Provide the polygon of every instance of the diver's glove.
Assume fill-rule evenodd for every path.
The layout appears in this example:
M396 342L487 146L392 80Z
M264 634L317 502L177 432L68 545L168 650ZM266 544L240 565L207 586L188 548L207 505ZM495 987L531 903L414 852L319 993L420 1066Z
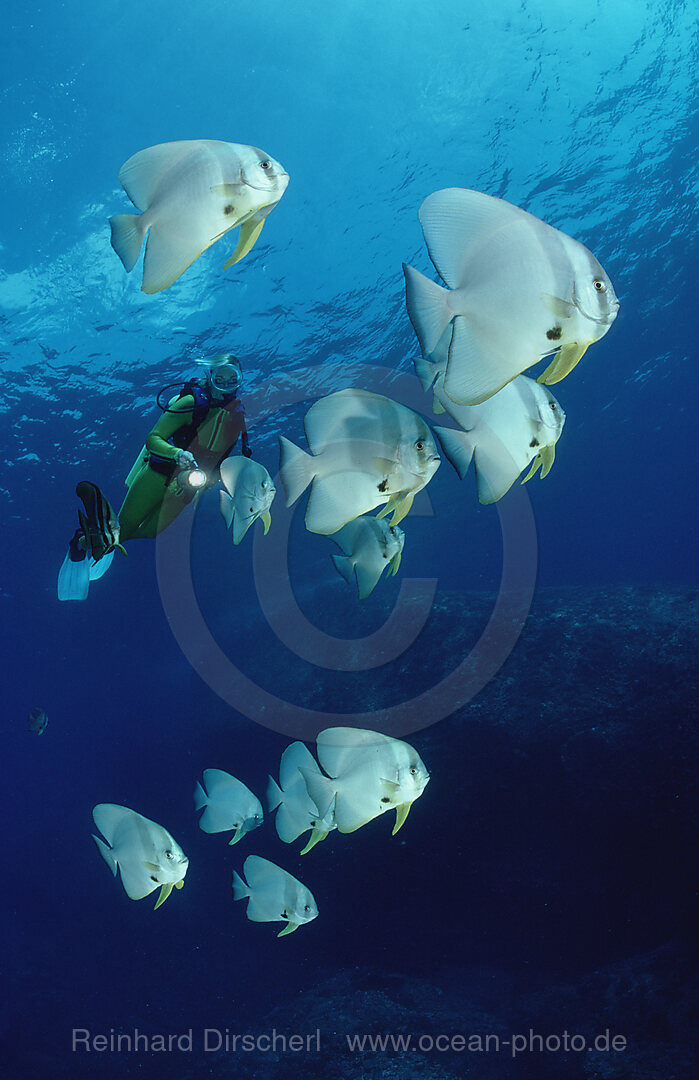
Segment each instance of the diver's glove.
M188 469L186 470L197 468L197 463L193 455L189 451L179 449L175 456L175 463L179 469Z
M248 458L252 458L252 451L249 444L247 433L243 433L241 445L241 449L242 455Z

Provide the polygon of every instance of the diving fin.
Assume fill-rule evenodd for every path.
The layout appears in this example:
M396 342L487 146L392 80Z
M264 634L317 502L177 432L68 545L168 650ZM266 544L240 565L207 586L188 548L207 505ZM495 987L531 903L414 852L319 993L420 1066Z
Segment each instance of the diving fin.
M89 591L91 558L88 558L86 551L80 547L79 542L81 534L79 529L70 542L66 555L59 571L57 585L57 593L59 601L66 601L71 600L82 601L86 599Z

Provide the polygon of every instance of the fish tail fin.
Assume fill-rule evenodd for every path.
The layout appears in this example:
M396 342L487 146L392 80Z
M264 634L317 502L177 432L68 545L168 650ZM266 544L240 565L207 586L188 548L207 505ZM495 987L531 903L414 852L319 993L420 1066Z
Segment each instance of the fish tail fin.
M132 270L139 257L146 229L144 227L142 214L118 214L110 217L111 235L111 245L121 260L127 272Z
M348 584L352 584L354 567L353 560L348 556L342 556L333 554L331 557L334 565L337 571Z
M200 810L208 804L208 797L204 789L199 781L197 781L194 793L194 797L195 809L196 811Z
M437 377L439 365L423 357L414 357L413 362L416 376L418 377L424 391L427 392L433 385Z
M220 491L220 510L226 524L226 528L230 528L234 517L234 500L226 491Z
M299 766L299 770L304 778L309 795L317 807L320 817L325 817L329 810L336 793L336 789L332 780L324 776L319 772L315 772Z
M92 833L92 835L98 849L104 860L111 870L115 877L117 873L117 861L111 848L101 839Z
M311 482L315 474L315 464L312 457L283 436L279 436L280 450L280 475L286 496L286 505L291 506L301 495Z
M461 480L465 477L472 460L474 452L474 443L466 432L459 430L435 427L434 431L437 435L445 455L457 472Z
M269 813L273 812L282 803L283 797L283 793L278 785L271 775L268 778L268 783L266 795Z
M449 306L449 291L429 279L409 265L403 264L406 289L406 304L409 317L419 341L422 352L426 356L432 353L454 315Z
M244 881L237 872L233 871L233 881L232 885L233 891L233 896L234 900L243 899L251 895L251 891Z

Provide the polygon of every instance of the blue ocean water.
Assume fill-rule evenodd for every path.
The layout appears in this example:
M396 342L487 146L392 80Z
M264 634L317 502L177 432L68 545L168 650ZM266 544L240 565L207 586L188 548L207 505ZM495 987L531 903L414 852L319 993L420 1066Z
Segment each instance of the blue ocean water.
M497 0L483 8L450 0L318 3L74 2L8 6L2 45L0 259L4 504L3 654L5 659L3 964L8 990L0 1019L0 1062L9 1077L258 1075L639 1077L696 1075L690 1036L691 827L697 806L692 777L691 591L695 586L694 422L697 199L696 8L682 1L587 3ZM426 195L445 186L473 187L521 206L588 245L609 273L621 302L618 320L555 392L568 415L550 476L512 491L498 508L478 505L473 475L461 482L445 461L408 520L402 570L361 603L333 571L328 540L311 534L275 500L269 537L253 532L234 549L211 494L157 543L133 542L83 604L58 603L55 578L75 523L75 483L89 477L119 506L125 476L155 419L158 388L193 375L195 359L228 348L242 358L254 456L276 474L278 433L303 442L302 415L315 398L351 384L427 403L411 372L417 344L405 310L402 261L433 276L416 213ZM279 843L270 824L235 847L198 831L190 796L205 767L229 769L260 794L290 738L312 738L327 716L390 718L393 707L433 777L400 834L392 839L385 817L349 837L334 835L304 858ZM163 141L198 138L254 144L284 163L291 181L250 256L225 273L231 238L213 245L165 292L147 297L110 248L108 218L129 208L116 174L131 153ZM191 857L185 887L154 914L151 899L131 903L93 849L91 808L98 802L123 803L166 825ZM354 1031L499 1034L615 1030L629 1040L626 1052L579 1054L350 1053L342 1039ZM248 922L230 892L231 873L251 851L276 860L313 887L322 914L313 924L278 942L273 927ZM204 1028L261 1034L321 1031L322 1053L207 1053ZM71 1045L75 1028L101 1032L193 1032L192 1052L100 1052ZM425 579L437 579L429 611L402 653L385 661L380 630L396 604L421 605ZM480 668L452 697L432 694L484 636L504 573L508 601ZM35 706L50 718L42 736L23 730ZM358 659L348 641L379 635Z

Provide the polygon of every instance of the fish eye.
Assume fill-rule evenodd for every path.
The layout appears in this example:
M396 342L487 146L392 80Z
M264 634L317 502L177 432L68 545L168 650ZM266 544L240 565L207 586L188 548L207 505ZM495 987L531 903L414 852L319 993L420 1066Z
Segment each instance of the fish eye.
M259 164L262 169L266 170L270 168L271 168L271 162L267 160L262 160Z
M419 451L422 451L424 448L424 444L422 440L417 440L415 444L415 448Z
M599 292L606 292L606 284L602 281L596 278L593 282L594 288Z
M174 856L172 851L168 849L164 852L165 856L168 860L173 860Z
M305 906L305 910L306 912L310 912L311 910L311 906L307 904Z
M410 772L413 776L417 775L418 771L418 769L414 766L410 768Z

